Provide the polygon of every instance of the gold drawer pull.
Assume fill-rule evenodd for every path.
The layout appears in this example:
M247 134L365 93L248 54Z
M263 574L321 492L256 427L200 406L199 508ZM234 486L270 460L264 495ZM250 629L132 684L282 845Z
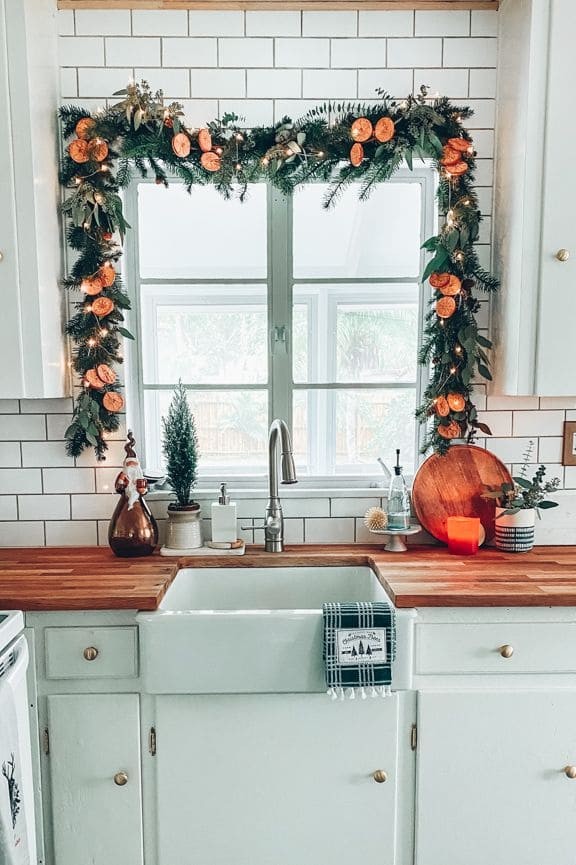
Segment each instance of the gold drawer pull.
M576 779L576 766L572 765L569 765L564 768L564 772L567 778L574 780Z
M123 786L127 784L129 779L128 774L124 771L118 771L114 776L114 783L118 786Z
M514 652L514 648L509 644L505 644L499 648L499 652L501 656L505 659L509 659L513 656Z
M557 251L556 256L557 260L564 263L569 260L570 256L570 251L564 248L562 248Z
M98 648L92 646L86 647L83 652L83 656L86 661L94 661L98 657L99 653Z
M388 777L386 772L381 769L377 769L379 770L374 771L373 776L372 774L373 780L377 783L382 783L386 782Z

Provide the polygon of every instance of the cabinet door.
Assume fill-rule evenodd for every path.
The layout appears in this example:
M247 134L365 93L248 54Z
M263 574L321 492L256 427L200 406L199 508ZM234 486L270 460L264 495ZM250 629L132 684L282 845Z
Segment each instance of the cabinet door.
M333 702L325 694L290 695L170 696L157 698L157 801L158 865L260 865L350 865L353 861L391 865L395 862L396 805L398 792L398 696L380 700ZM377 784L371 774L378 769L386 770L388 780Z
M550 0L550 45L548 71L548 90L546 102L546 129L544 163L544 192L542 216L541 278L536 378L536 393L547 395L574 395L576 391L573 346L576 317L576 226L573 211L576 194L576 175L573 170L561 170L565 154L565 142L576 137L576 116L567 107L571 102L572 83L576 78L576 53L573 48L576 37L576 3L572 0ZM558 260L557 254L560 249L567 249L571 257L565 261ZM533 250L527 249L527 254L530 258Z
M553 865L573 865L575 860L573 831L576 808L576 780L570 780L563 771L568 764L576 764L576 694L564 691L426 693L419 695L416 825L416 865Z
M48 697L50 748L51 797L55 864L60 865L142 865L142 841L139 700L138 695L77 695ZM123 777L115 778L116 773L126 773L127 781Z

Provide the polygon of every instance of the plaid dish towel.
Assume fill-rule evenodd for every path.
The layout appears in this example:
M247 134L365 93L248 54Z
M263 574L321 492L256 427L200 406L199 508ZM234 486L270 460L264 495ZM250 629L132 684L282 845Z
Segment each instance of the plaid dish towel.
M370 693L373 697L390 695L391 675L391 666L395 656L395 610L384 602L333 603L323 604L324 636L323 656L328 694L334 699L355 698L357 690L363 700Z

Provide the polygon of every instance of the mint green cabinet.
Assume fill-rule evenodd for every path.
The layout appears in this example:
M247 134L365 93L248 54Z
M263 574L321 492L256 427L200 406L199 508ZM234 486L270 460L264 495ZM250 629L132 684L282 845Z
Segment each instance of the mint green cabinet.
M50 749L50 788L54 865L143 865L143 853L139 697L135 694L78 694L49 696L47 700Z

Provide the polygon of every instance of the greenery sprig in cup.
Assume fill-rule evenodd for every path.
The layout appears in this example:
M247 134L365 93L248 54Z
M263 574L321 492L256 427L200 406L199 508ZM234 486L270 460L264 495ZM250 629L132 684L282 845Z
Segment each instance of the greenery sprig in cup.
M497 489L489 489L483 494L483 498L494 499L499 507L504 508L500 516L513 515L522 510L534 509L541 520L540 509L550 509L558 506L557 502L546 499L545 496L558 490L560 483L560 479L556 477L549 481L544 481L546 470L545 465L540 465L530 481L527 477L528 465L530 461L535 444L531 440L524 455L523 462L519 476L513 477L513 483L504 483Z

